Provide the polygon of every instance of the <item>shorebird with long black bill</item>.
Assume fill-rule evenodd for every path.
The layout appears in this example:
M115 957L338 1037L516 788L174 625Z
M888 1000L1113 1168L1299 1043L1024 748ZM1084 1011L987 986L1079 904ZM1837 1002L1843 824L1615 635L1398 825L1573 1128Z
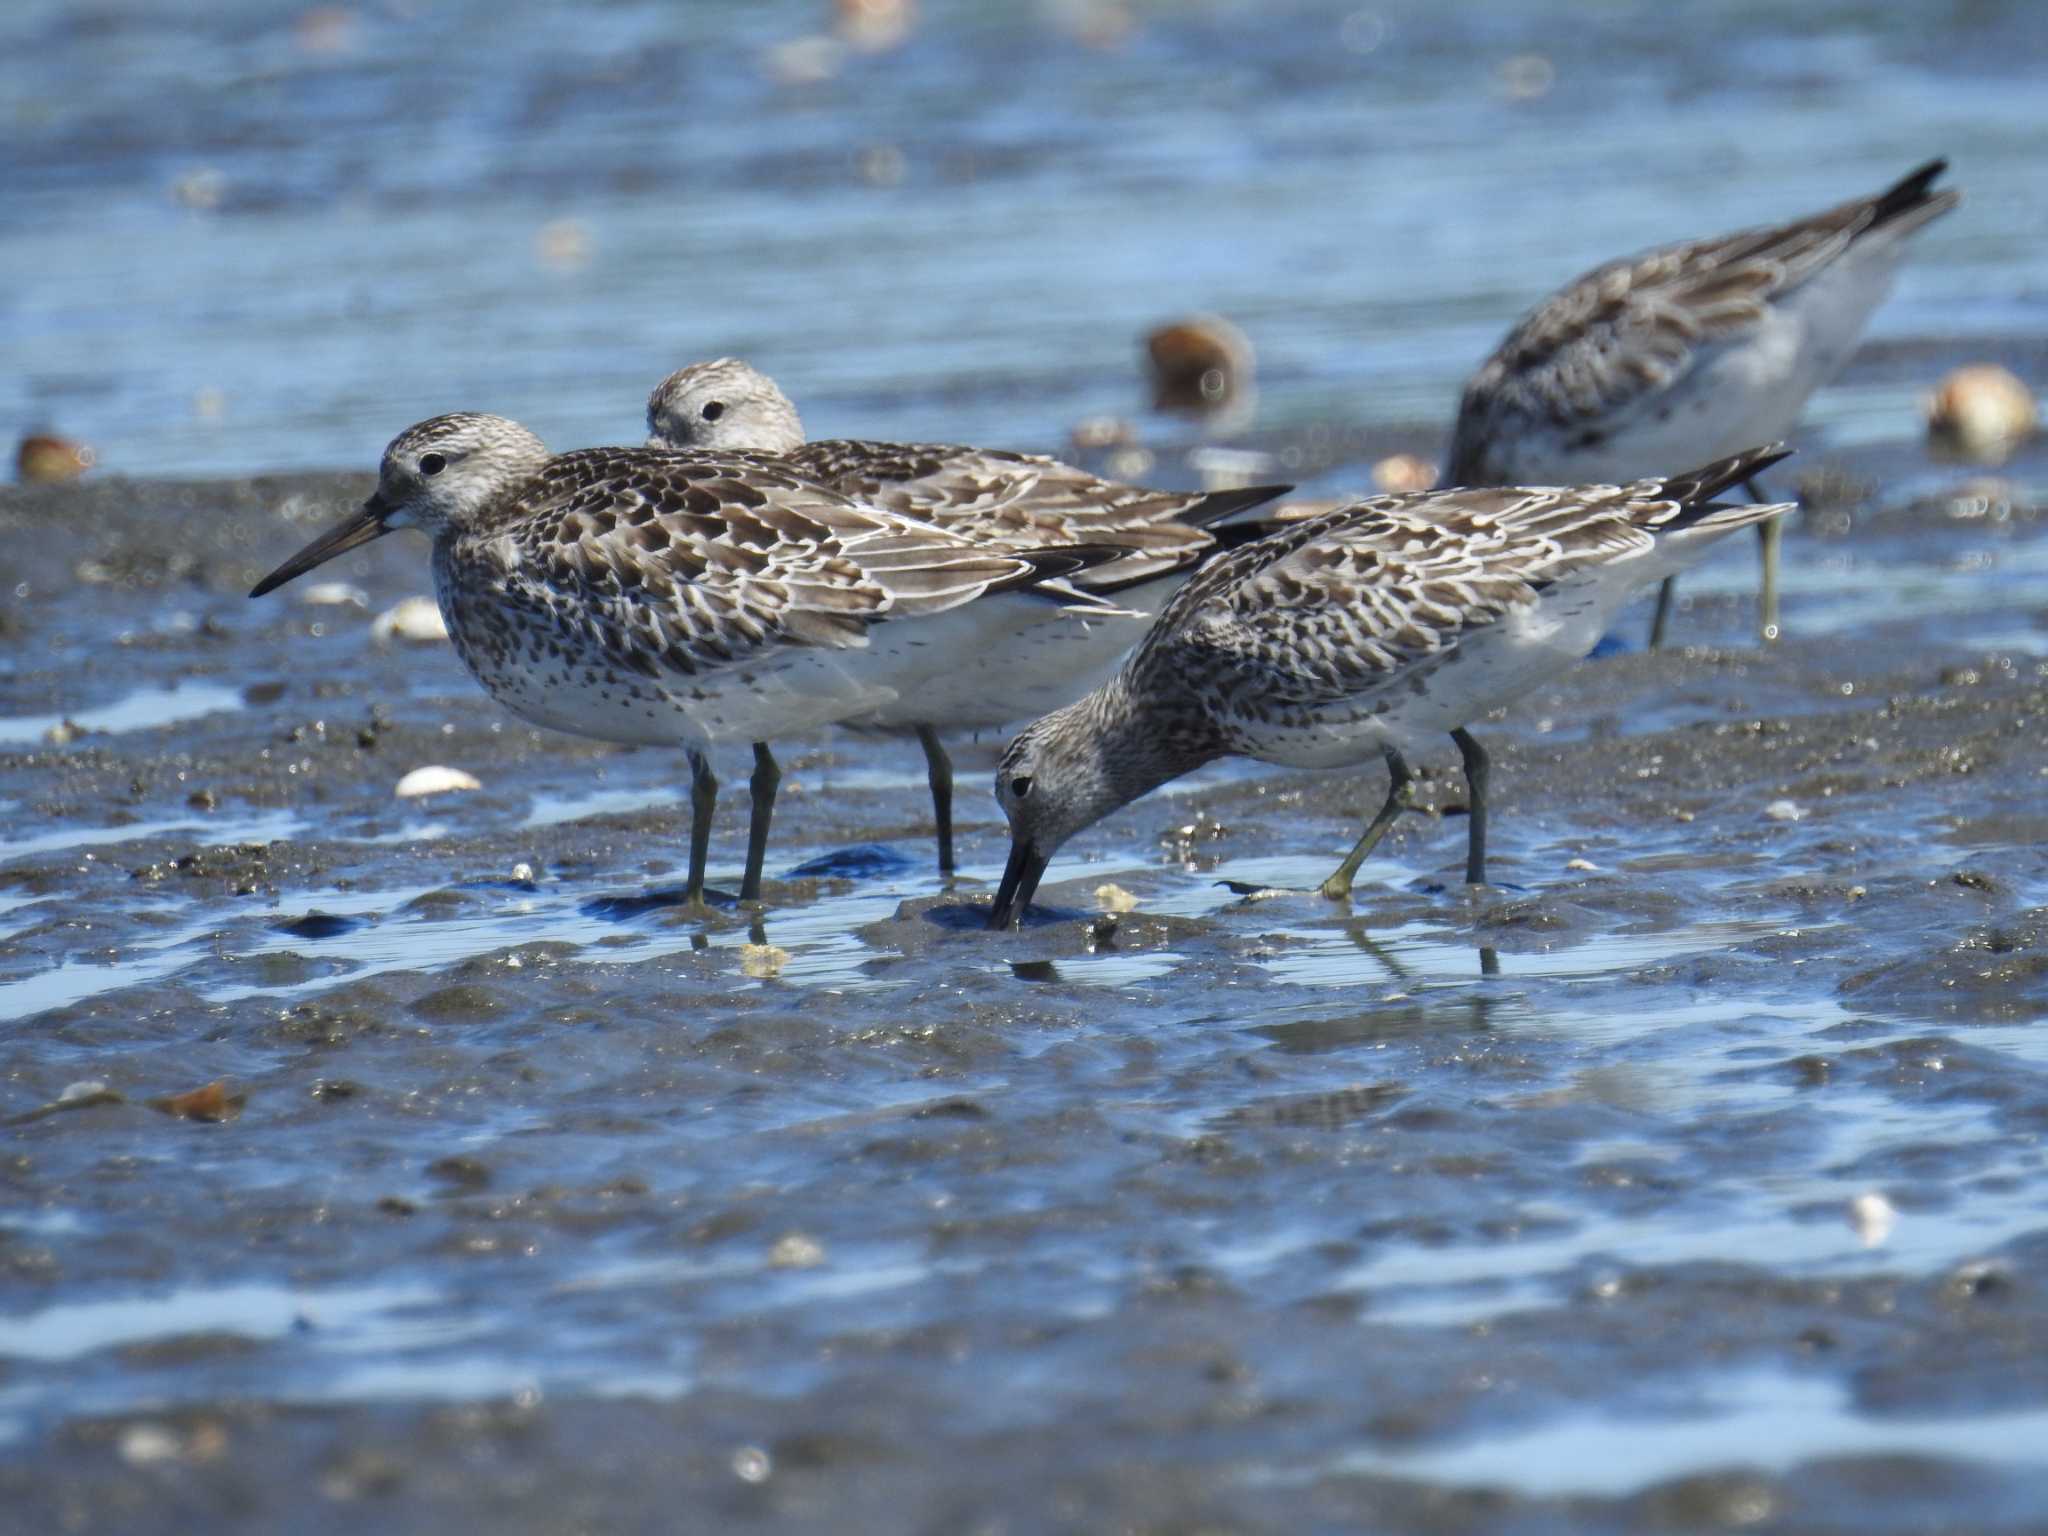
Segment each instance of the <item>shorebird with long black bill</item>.
M1275 485L1203 492L1168 492L1110 481L1049 457L958 445L843 439L808 441L794 405L772 379L742 361L726 358L677 369L657 386L647 402L648 444L675 449L761 452L863 503L882 506L992 547L1016 553L1077 544L1122 549L1124 555L1071 576L1071 586L1115 606L1118 612L1075 612L1066 622L1033 624L993 651L958 656L926 685L848 726L915 734L926 756L942 874L953 871L952 766L939 732L991 729L1031 718L1083 694L1107 675L1203 559L1269 531L1255 521L1217 526L1229 516L1282 496L1292 487Z
M687 899L702 903L716 783L707 752L721 742L753 744L752 814L741 900L757 900L779 772L768 741L874 711L919 687L939 656L999 649L1015 633L1092 601L1047 583L1119 554L1079 548L1005 552L852 499L757 457L601 447L552 457L534 433L500 416L457 412L404 430L384 451L377 489L358 513L268 574L250 594L257 598L331 559L404 527L429 536L437 599L459 657L489 694L523 720L616 743L682 746L691 761L693 813Z
M1446 731L1459 743L1471 791L1466 881L1485 883L1488 759L1466 724L1518 699L1590 652L1622 604L1644 586L1684 568L1727 533L1791 511L1790 505L1719 504L1714 498L1786 456L1774 446L1754 449L1689 473L1620 486L1454 489L1375 497L1304 520L1215 558L1181 589L1115 676L1085 697L1038 720L1013 737L996 772L995 794L1011 825L1011 852L989 919L995 929L1019 921L1055 852L1080 830L1164 783L1225 755L1296 767L1336 769L1383 757L1390 773L1386 801L1321 892L1334 899L1348 898L1356 871L1405 805L1409 753Z

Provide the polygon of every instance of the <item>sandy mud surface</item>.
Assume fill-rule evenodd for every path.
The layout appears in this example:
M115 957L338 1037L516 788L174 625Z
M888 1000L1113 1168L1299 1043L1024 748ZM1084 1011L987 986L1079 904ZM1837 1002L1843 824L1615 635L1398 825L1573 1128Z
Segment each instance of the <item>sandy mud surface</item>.
M2027 460L1994 480L1891 453L1807 463L1781 646L1755 650L1746 545L1689 583L1674 652L1604 655L1483 728L1495 752L1494 889L1462 888L1463 806L1449 743L1347 907L1305 893L1350 842L1381 781L1226 765L1131 807L1070 847L1022 933L979 931L1004 842L984 784L992 743L961 749L964 876L948 890L932 874L915 746L846 736L789 745L766 910L695 918L677 905L687 817L681 759L531 732L481 697L444 645L377 638L375 618L425 586L424 549L397 537L259 604L249 581L366 488L362 476L98 485L0 495L7 662L0 688L0 1503L24 1529L558 1530L813 1525L845 1531L1258 1530L2033 1529L2048 1501L2048 854L2048 540ZM745 763L731 760L713 879L737 879ZM400 777L429 764L473 774L475 791L400 800Z

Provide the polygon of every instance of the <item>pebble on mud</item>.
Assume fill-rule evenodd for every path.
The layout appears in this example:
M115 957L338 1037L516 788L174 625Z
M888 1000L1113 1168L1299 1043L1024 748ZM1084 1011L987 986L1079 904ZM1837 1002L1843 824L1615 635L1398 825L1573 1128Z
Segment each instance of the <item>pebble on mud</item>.
M166 1426L153 1423L141 1423L130 1426L122 1432L118 1442L118 1453L123 1461L134 1466L152 1465L178 1459L182 1452L182 1444L178 1436Z
M1236 325L1218 315L1200 315L1162 325L1146 335L1145 346L1153 384L1153 405L1159 410L1203 413L1219 410L1249 390L1255 369L1255 355L1248 337Z
M1793 822L1803 819L1807 813L1791 799L1779 799L1768 803L1763 809L1762 814L1765 819L1783 822Z
M2036 430L2039 410L2031 389L2013 373L1999 365L1973 364L1952 370L1922 403L1930 445L1942 455L1989 463L2002 462Z
M16 463L17 480L23 484L49 484L75 479L93 467L95 460L94 450L85 444L52 434L30 434L22 438L17 448Z
M182 1093L148 1100L150 1107L173 1117L208 1123L219 1123L237 1117L246 1103L246 1094L229 1092L225 1079L217 1079L201 1087Z
M0 1125L13 1126L24 1125L57 1113L126 1102L121 1094L100 1080L84 1080L68 1084L54 1100L0 1121Z
M413 798L447 792L479 790L482 783L472 775L460 769L437 765L428 765L411 770L400 779L393 790L397 798Z
M409 596L376 616L371 625L372 639L381 643L395 639L417 643L446 642L448 631L437 601L429 596Z
M746 976L761 979L771 979L779 975L791 957L788 951L772 944L747 943L741 947L741 969Z
M1432 462L1412 453L1396 453L1377 461L1372 468L1373 482L1380 491L1391 493L1411 493L1429 489L1435 485L1437 477L1436 467Z

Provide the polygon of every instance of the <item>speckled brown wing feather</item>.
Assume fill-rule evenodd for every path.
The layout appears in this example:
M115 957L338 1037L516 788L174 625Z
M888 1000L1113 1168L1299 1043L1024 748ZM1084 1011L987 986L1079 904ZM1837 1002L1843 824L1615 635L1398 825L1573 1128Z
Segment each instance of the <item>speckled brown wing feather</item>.
M1211 493L1166 492L1110 481L1047 457L962 446L827 440L807 444L789 456L789 463L847 495L1004 548L1023 550L1084 542L1119 545L1131 553L1076 578L1076 586L1099 591L1182 568L1204 557L1214 545L1201 525L1284 493L1284 486Z
M1464 394L1445 481L1457 485L1485 477L1482 462L1487 439L1521 421L1566 428L1618 412L1635 400L1677 383L1708 347L1738 338L1761 323L1770 304L1840 258L1855 241L1874 230L1908 219L1922 222L1954 204L1957 193L1929 191L1946 162L1935 160L1879 195L1857 198L1801 220L1661 247L1605 264L1573 281L1527 314L1474 375Z
M654 450L600 449L557 456L525 487L499 525L469 537L486 565L494 542L509 540L519 559L503 562L506 601L548 612L556 622L643 673L662 668L689 674L777 645L859 646L872 622L941 612L992 591L1032 582L1046 570L1045 561L998 551L878 508L863 507L757 455L674 455Z
M1784 457L1776 447L1745 453L1685 475L1619 487L1457 489L1375 497L1293 524L1215 560L1176 595L1130 663L1132 671L1187 681L1209 678L1227 693L1304 705L1369 695L1537 596L1547 586L1610 562L1648 553L1658 531L1682 527L1721 490Z

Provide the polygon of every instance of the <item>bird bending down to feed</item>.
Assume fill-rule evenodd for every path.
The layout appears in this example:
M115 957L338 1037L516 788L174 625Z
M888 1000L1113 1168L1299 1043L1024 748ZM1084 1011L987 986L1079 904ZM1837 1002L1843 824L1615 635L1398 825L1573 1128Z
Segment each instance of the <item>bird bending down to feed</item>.
M377 489L354 517L311 543L256 585L257 598L330 559L403 527L429 535L438 602L459 657L491 697L530 723L611 742L685 747L693 775L689 900L701 903L716 783L706 752L719 742L753 742L752 817L741 899L756 900L779 772L766 741L881 708L920 684L935 655L995 648L1028 617L1086 600L1045 583L1116 555L1088 548L1007 553L837 494L787 469L746 455L676 454L640 448L599 448L553 456L529 430L503 417L463 412L431 418L401 432L384 451Z
M1204 493L1167 492L1108 481L1048 457L962 446L853 440L807 441L797 410L774 381L744 362L728 358L690 365L671 374L651 393L646 410L650 447L763 453L863 504L881 506L992 548L1014 553L1083 544L1125 553L1069 577L1072 587L1114 606L1111 611L1045 616L986 652L956 657L926 685L847 725L916 735L926 756L942 874L953 870L952 767L939 731L989 729L1036 716L1078 697L1105 677L1202 559L1267 531L1257 522L1213 527L1226 517L1286 494L1288 486L1265 486Z
M1810 395L1845 365L1871 315L1888 293L1908 237L1959 203L1958 190L1932 190L1947 162L1935 159L1887 189L1790 222L1655 248L1596 267L1528 311L1465 386L1443 483L1452 486L1625 482L1791 435ZM1760 632L1766 641L1777 638L1780 519L1761 521ZM1668 578L1660 592L1650 644L1662 644L1675 590ZM1767 500L1759 486L1749 485L1752 500Z
M1292 767L1333 768L1384 756L1391 777L1385 803L1321 891L1336 900L1348 896L1356 871L1402 808L1409 779L1405 755L1438 732L1451 732L1461 749L1471 794L1466 880L1485 883L1487 755L1463 727L1588 654L1620 607L1642 586L1683 568L1730 531L1790 511L1789 505L1721 505L1712 498L1786 456L1777 445L1750 450L1689 473L1620 486L1450 489L1370 498L1282 528L1211 561L1177 594L1115 676L1085 697L1029 725L1010 742L994 782L1013 840L989 926L1018 922L1054 853L1077 832L1156 787L1221 756L1245 756Z

